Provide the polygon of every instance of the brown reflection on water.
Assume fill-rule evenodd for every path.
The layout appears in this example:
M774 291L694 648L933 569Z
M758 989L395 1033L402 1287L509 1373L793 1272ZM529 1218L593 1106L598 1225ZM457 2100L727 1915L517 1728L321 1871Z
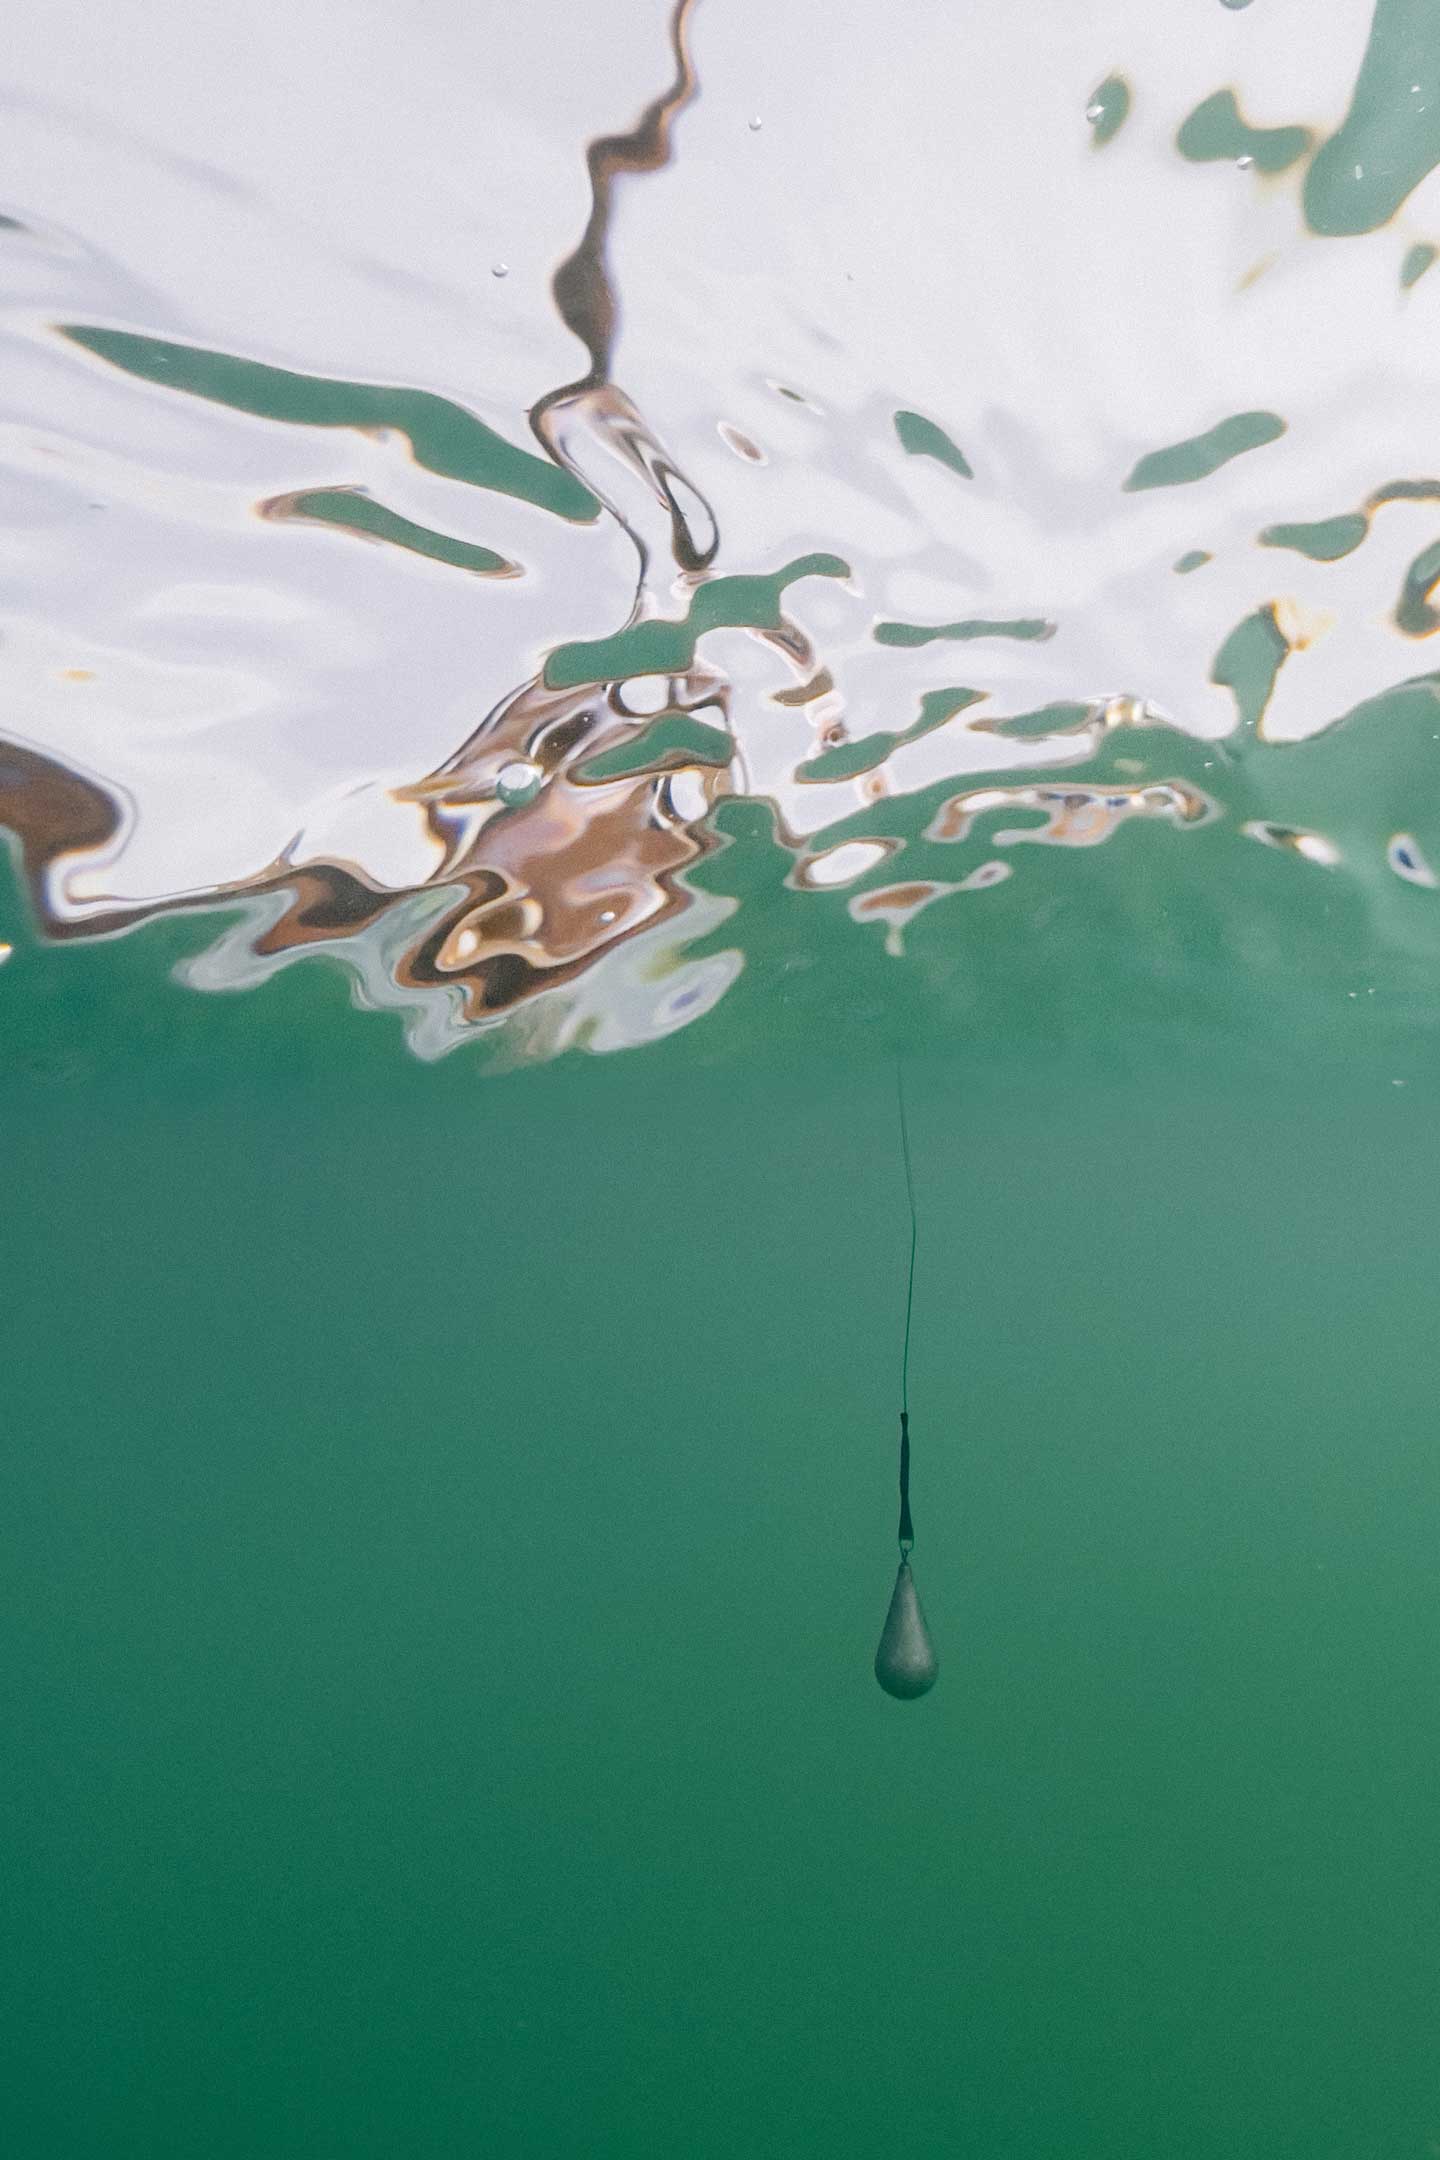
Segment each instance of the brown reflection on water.
M273 894L284 903L255 935L253 951L269 957L359 935L424 891L446 895L448 903L394 957L394 979L406 989L455 988L469 1022L502 1013L548 987L567 981L636 933L684 913L691 897L677 875L716 844L704 822L715 799L730 789L725 766L674 762L611 778L586 777L589 762L634 740L636 729L603 688L551 692L537 682L522 690L442 767L394 796L419 808L441 858L422 880L382 888L350 861L278 859L254 875L193 894L73 908L65 889L70 859L102 851L122 833L128 814L120 796L33 748L13 744L0 749L0 823L15 832L35 914L55 939L112 934L158 915ZM711 709L724 725L724 695L711 671L699 668L670 684L670 710L679 716ZM534 775L533 800L505 801L506 775Z

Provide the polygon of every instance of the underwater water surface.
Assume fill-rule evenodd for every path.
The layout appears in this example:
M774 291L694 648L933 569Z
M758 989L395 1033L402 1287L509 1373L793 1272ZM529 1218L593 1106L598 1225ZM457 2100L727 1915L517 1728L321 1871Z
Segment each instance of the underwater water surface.
M1007 2160L1432 2160L1440 2150L1440 1453L1440 600L1440 43L1422 0L1174 0L988 10L712 0L167 9L29 10L0 65L0 1181L5 1688L2 2146L21 2160L938 2155ZM908 1241L896 1064L907 1087L919 1230L911 1377L918 1576L942 1671L923 1702L887 1701L870 1669L893 1578L895 1439Z

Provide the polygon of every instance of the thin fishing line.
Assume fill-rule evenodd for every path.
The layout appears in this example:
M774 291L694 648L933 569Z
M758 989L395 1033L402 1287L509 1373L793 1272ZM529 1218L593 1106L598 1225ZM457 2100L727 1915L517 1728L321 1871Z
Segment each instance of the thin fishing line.
M899 1492L900 1502L898 1540L902 1561L906 1563L914 1543L914 1532L909 1500L910 1460L908 1376L918 1229L902 1060L897 1056L896 1077L901 1139L911 1230L902 1367L902 1402L900 1422Z
M902 1410L908 1417L908 1378L918 1227L902 1062L896 1058L896 1079L902 1152L911 1229L904 1338L902 1358Z

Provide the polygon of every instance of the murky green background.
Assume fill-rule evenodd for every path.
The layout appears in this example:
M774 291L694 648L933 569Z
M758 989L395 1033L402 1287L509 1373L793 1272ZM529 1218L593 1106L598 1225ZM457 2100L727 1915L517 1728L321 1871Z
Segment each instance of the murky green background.
M1165 1024L1100 960L1079 1004L1053 969L979 997L972 1028L917 1022L907 1050L923 1220L914 1376L919 1577L943 1660L937 1692L914 1707L887 1701L869 1671L892 1571L893 1419L905 1239L886 1013L831 1044L788 1040L774 975L754 964L709 1022L640 1053L485 1078L470 1054L422 1067L318 965L242 997L197 998L166 981L167 963L213 927L179 923L59 952L23 940L4 974L4 1212L7 2152L41 2156L874 2155L1429 2156L1440 2138L1436 1844L1440 1121L1430 1032L1393 1026L1395 974L1362 940L1336 947L1334 983L1266 1017L1239 997L1190 1028L1183 959ZM861 998L849 940L793 972ZM1181 955L1207 935L1196 903L1172 925ZM1375 997L1348 998L1346 969L1370 960Z

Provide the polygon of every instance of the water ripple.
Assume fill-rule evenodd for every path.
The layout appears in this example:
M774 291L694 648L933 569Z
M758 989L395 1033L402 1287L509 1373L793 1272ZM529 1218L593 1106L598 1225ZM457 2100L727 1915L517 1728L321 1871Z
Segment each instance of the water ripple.
M197 990L242 989L305 957L344 967L363 1007L398 1011L420 1056L484 1036L525 1057L631 1046L698 1021L748 976L778 1000L815 964L838 986L873 937L936 998L979 966L1072 965L1061 895L1092 909L1091 937L1141 945L1187 910L1194 934L1163 941L1173 997L1213 980L1212 928L1238 985L1296 959L1325 984L1316 874L1349 895L1350 936L1426 978L1439 958L1436 687L1423 646L1440 624L1440 489L1431 470L1440 295L1424 277L1440 216L1427 32L1401 0L1340 6L1308 39L1220 9L1179 40L1122 0L1068 30L1037 74L1022 24L933 13L857 24L835 51L773 43L760 5L599 8L560 55L519 35L487 71L482 26L378 12L355 51L349 17L320 6L276 74L277 0L227 55L223 90L198 32L158 53L139 0L124 0L77 59L60 15L12 67L0 177L4 348L0 818L14 836L36 922L51 940L112 935L166 914L225 915L183 974ZM401 102L368 69L388 37L413 60ZM763 127L755 126L753 54L767 53ZM127 39L156 66L114 69Z

